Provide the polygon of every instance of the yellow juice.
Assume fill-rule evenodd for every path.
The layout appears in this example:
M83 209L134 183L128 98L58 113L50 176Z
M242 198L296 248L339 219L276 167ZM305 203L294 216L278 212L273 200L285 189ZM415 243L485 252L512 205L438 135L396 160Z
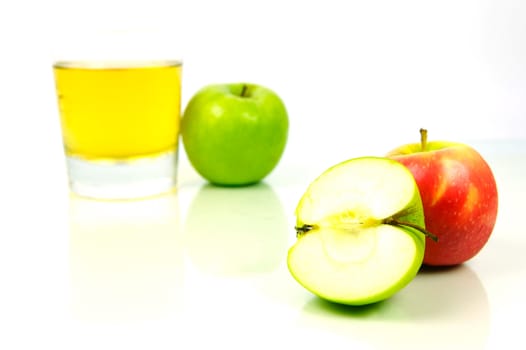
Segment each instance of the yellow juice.
M128 64L61 62L54 65L54 71L64 143L67 155L90 159L127 159L146 156L152 156L176 150L179 131L181 84L181 63L175 62L148 62Z

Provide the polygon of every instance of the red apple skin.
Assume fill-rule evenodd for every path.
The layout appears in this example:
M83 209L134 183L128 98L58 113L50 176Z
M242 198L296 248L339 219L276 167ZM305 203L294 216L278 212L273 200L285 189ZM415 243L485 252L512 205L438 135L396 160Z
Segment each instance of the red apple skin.
M443 141L435 141L427 143L425 152L420 144L411 144L399 147L388 153L388 157L397 160L403 164L412 172L419 188L423 203L426 229L438 237L438 243L427 238L423 263L427 265L441 266L458 265L474 257L486 244L494 228L497 216L498 206L498 196L495 178L489 166L479 153L467 145Z

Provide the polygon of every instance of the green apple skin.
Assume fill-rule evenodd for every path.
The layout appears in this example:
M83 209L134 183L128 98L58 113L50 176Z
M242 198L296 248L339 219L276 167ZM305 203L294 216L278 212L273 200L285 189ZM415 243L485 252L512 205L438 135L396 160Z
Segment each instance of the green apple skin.
M390 151L387 156L404 164L413 174L420 190L423 203L427 230L439 237L437 242L428 242L424 258L424 264L436 266L448 266L461 264L478 254L489 240L496 222L498 207L498 194L496 182L490 167L479 153L471 147L461 143L445 141L432 141L426 143L424 151L421 143L406 144Z
M289 121L286 108L282 100L274 91L260 85L244 83L206 85L192 97L186 106L181 123L182 139L189 161L199 174L213 184L227 186L242 186L257 183L268 175L277 165L284 151L288 135Z
M357 306L375 303L389 298L409 284L417 274L422 264L425 248L425 236L421 231L411 227L402 225L393 225L389 222L389 218L395 219L399 222L409 223L425 229L422 203L417 185L409 171L397 162L386 158L364 157L349 160L341 163L327 170L311 184L299 202L296 211L296 218L297 240L293 246L289 249L287 261L289 271L296 281L309 291L325 300L337 303ZM324 189L324 198L314 198L309 194L314 187L323 187L329 181L325 179L331 176L331 172L338 171L348 164L363 162L365 167L373 165L370 172L378 174L382 173L380 181L389 181L391 170L405 174L405 191L409 191L405 197L405 202L401 203L402 207L388 214L384 213L387 217L373 218L379 228L390 229L389 234L404 235L410 243L413 254L412 262L408 264L394 276L387 270L372 270L368 276L360 272L361 265L365 265L364 261L338 263L336 269L342 270L351 265L358 273L345 275L340 273L330 278L331 272L326 273L314 279L308 279L310 272L316 271L326 258L323 253L315 251L307 254L308 258L300 260L295 256L299 255L305 240L310 240L309 245L323 245L322 231L326 229L333 219L329 217L333 208L324 213L315 215L309 214L318 211L314 208L322 202L330 203L341 201L338 206L348 206L349 211L340 213L332 213L337 221L349 215L354 216L353 208L365 203L355 203L350 197L347 203L346 194L349 189L338 186ZM348 288L343 285L364 285L369 283L373 284L369 293L356 293L336 290ZM391 247L387 246L384 251L392 263L396 264L396 255L400 256L396 246ZM357 187L362 191L358 180L349 175L349 183L353 183L348 188ZM371 198L376 203L384 201L381 191ZM381 281L382 277L391 280L378 287L371 280ZM305 227L313 227L307 232L301 231ZM374 169L374 164L379 164L378 171ZM397 191L391 191L389 196L393 196ZM364 183L369 180L364 178Z

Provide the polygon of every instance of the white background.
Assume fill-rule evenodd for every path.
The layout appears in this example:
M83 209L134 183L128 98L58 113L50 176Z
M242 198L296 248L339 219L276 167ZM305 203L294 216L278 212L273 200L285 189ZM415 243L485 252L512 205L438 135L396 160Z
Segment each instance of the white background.
M9 113L1 116L16 127L31 122L42 132L55 132L57 128L56 116L42 113L54 109L53 85L50 67L52 47L72 45L76 32L104 30L164 31L161 44L183 54L184 63L183 103L204 84L245 81L266 85L280 94L289 109L291 128L288 156L299 156L322 150L327 153L381 153L396 145L418 139L417 128L430 128L430 137L463 141L475 139L521 138L526 136L524 124L526 110L526 3L520 0L372 1L301 1L271 0L261 1L205 0L183 1L153 0L146 1L114 0L71 1L61 0L3 1L0 6L1 70L0 89L2 100Z
M396 1L378 0L362 1L211 1L112 1L20 0L0 3L0 349L132 349L281 347L281 337L298 348L330 345L334 348L409 348L408 338L415 348L499 348L523 345L521 318L526 311L520 302L526 292L526 268L524 260L523 204L526 144L526 0ZM183 106L200 87L212 83L247 81L269 86L283 98L290 115L289 141L283 159L263 185L234 195L207 189L181 152L180 187L177 197L129 206L98 205L69 197L51 67L55 50L74 46L77 33L114 31L163 32L155 44L183 54ZM455 270L421 274L394 301L360 311L326 305L292 281L281 255L294 240L294 207L309 181L328 166L350 157L368 154L380 155L400 144L417 140L420 126L430 129L430 137L471 143L486 155L499 183L499 215L494 235L479 257ZM233 225L230 238L254 245L247 233L268 234L270 243L251 252L267 255L270 268L265 273L236 276L202 272L193 257L207 265L224 262L226 270L243 257L234 246L219 241L200 225L214 213L212 203L237 205L230 218L217 218L218 227ZM184 311L170 311L180 300L172 285L181 265L171 262L170 254L160 242L167 240L177 259L183 255L185 275ZM108 283L119 295L103 295L106 284L96 278L123 278L112 257L113 249L133 270L119 282ZM185 227L187 256L178 251L180 242L171 240L174 227ZM148 248L171 263L164 265L140 252ZM122 322L104 318L107 312L126 318L126 311L133 317ZM127 240L126 230L137 233L137 240ZM153 320L142 315L159 311ZM83 269L82 259L95 270ZM122 214L130 220L122 225ZM98 266L99 254L106 254ZM97 244L108 250L98 251Z

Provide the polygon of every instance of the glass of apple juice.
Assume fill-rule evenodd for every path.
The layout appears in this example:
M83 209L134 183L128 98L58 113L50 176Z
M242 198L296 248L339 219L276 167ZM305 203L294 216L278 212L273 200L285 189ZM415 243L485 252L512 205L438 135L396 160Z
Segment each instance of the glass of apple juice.
M98 60L60 60L54 62L53 68L70 188L72 192L81 196L104 199L125 199L145 197L172 191L176 188L177 161L181 102L181 60L175 59L152 60L142 59L120 59Z

